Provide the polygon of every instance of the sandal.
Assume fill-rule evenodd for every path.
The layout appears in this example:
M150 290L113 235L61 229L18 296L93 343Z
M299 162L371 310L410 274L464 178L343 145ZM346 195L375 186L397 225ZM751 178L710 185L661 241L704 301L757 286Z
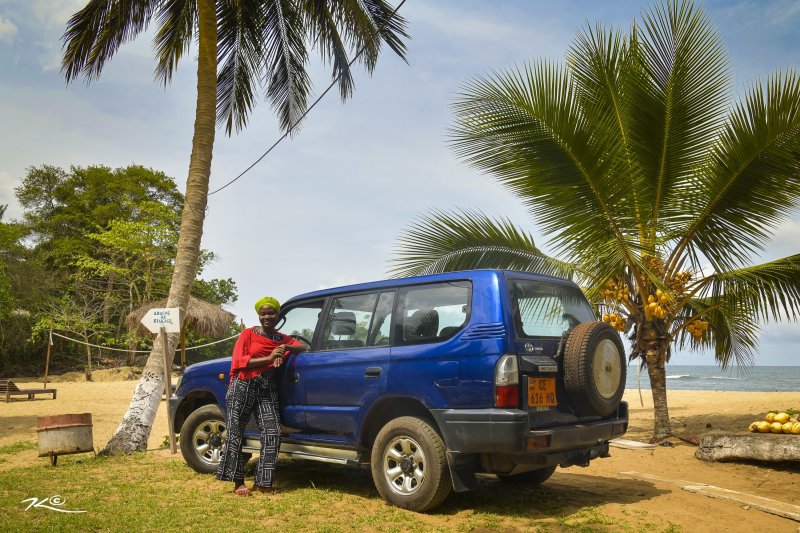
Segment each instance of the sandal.
M251 495L251 491L244 485L240 485L234 489L233 493L238 496L249 496Z
M252 492L256 492L268 494L275 494L279 492L279 490L275 487L266 487L255 484L254 483L252 490Z

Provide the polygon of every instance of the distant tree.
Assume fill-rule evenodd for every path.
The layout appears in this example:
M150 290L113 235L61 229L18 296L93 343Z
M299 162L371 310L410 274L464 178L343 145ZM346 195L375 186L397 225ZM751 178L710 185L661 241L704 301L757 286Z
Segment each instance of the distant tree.
M128 349L140 348L139 339L125 332L124 321L127 314L144 303L166 297L173 270L182 197L171 178L162 173L136 165L112 170L105 166L73 167L68 171L48 166L30 168L16 191L23 209L23 222L6 224L0 221L0 234L5 235L15 232L16 245L0 253L10 258L5 269L11 287L10 294L21 312L2 322L3 330L13 330L13 345L10 338L2 348L5 368L36 359L49 327L93 339L93 343ZM194 282L204 298L220 304L236 301L236 288L232 280L198 280ZM91 356L83 348L68 343L61 352L68 357ZM212 252L203 249L200 260L201 268L215 259Z
M163 173L137 165L114 169L103 166L73 167L69 171L48 165L29 168L23 181L15 190L17 198L24 211L24 221L29 229L39 252L48 264L59 267L72 267L76 256L96 255L97 241L85 238L88 234L107 231L112 220L136 221L141 218L143 205L160 204L176 215L170 219L170 229L176 233L183 198L172 179Z
M800 197L800 77L792 70L773 75L765 85L754 83L741 102L730 104L728 57L708 15L688 1L669 1L646 12L627 34L597 26L578 33L564 66L542 61L509 72L498 72L469 82L455 102L454 148L467 162L495 177L522 201L562 259L543 254L529 234L506 219L492 219L479 212L435 213L421 218L400 239L397 273L403 275L485 267L513 268L576 278L597 307L599 316L630 337L632 358L640 358L649 373L654 405L654 441L672 435L667 403L665 365L674 346L713 350L719 364L750 362L758 340L759 322L800 316L800 253L761 264L750 264L776 227L797 209Z
M178 62L193 42L197 42L197 96L193 139L175 268L168 299L169 307L186 308L197 270L206 208L216 123L225 124L228 133L244 128L254 103L258 85L266 86L266 96L277 112L282 129L289 130L305 111L311 86L307 70L309 47L318 48L323 59L332 63L334 77L339 79L340 96L345 99L352 93L353 80L349 65L349 50L364 48L359 58L369 72L375 67L382 42L403 56L404 22L384 0L292 2L256 0L241 2L209 0L126 2L119 0L93 0L71 18L65 31L62 70L68 82L83 76L89 81L98 78L103 68L123 43L133 39L155 20L159 28L155 31L156 77L165 84L170 82ZM106 453L127 453L145 449L163 388L163 373L159 370L161 355L153 350L129 408L105 449ZM170 336L170 347L175 345L178 337Z

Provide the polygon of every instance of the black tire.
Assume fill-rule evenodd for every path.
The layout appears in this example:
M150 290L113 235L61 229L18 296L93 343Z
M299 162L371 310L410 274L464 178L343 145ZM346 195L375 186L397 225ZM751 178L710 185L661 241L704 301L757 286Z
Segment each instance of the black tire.
M386 424L379 432L372 447L371 458L371 470L374 483L381 497L395 506L418 512L429 510L439 506L447 497L452 489L452 484L446 457L446 448L441 437L428 421L414 417L399 417Z
M535 486L544 482L552 476L556 469L556 466L551 466L518 474L510 475L497 474L497 477L504 482L517 483Z
M585 322L574 328L570 334L564 350L564 385L568 396L568 400L574 412L579 415L593 415L606 416L616 411L624 392L626 377L626 366L623 346L617 331L606 322Z
M226 426L223 414L219 406L215 404L210 404L201 407L191 413L186 419L180 430L180 444L182 455L189 466L194 470L200 473L216 473L226 436Z

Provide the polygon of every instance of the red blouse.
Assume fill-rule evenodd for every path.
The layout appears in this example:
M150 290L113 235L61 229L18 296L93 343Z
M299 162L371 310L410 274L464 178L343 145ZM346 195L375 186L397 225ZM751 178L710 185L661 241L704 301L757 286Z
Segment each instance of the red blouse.
M300 344L300 342L292 337L276 331L268 337L255 332L255 326L242 331L233 349L231 371L231 383L237 369L239 379L250 379L264 372L272 372L275 367L271 365L251 368L245 368L251 358L259 358L269 356L276 347L282 344L289 345Z

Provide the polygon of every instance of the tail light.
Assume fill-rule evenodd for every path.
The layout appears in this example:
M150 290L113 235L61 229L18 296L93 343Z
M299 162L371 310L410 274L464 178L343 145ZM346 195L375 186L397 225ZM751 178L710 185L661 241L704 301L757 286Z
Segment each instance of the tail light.
M519 378L518 361L516 355L503 355L496 365L494 383L495 407L519 408Z

